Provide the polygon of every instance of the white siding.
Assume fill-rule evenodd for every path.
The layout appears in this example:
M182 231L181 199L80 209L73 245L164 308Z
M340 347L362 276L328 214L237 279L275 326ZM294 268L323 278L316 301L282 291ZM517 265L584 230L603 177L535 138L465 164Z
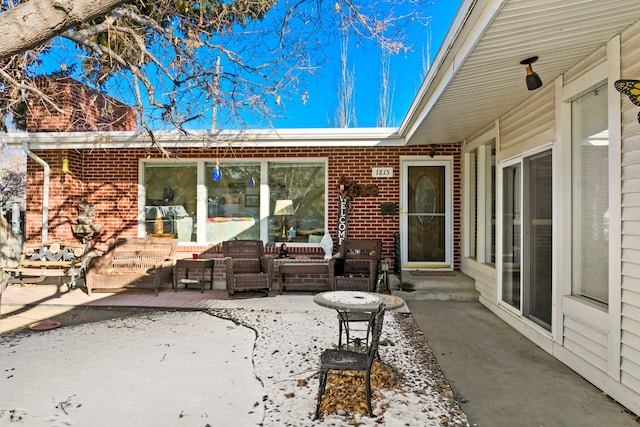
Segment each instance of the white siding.
M551 142L554 136L544 137L540 138L540 135L551 135L555 128L554 92L553 85L550 84L545 86L541 89L524 104L511 111L500 118L500 145L499 150L512 152L517 151L521 152L533 148L531 145L539 145ZM502 158L509 156L501 155Z
M621 279L622 293L621 352L621 383L640 394L640 124L638 120L639 109L621 94L622 110L622 218L622 275ZM640 25L635 24L630 30L623 33L621 39L621 78L640 79Z
M602 47L598 49L565 73L564 72L564 77L563 84L568 84L572 82L584 74L584 71L594 68L599 65L604 63L607 59L607 55L606 46L603 45Z
M606 332L597 330L598 329L565 315L564 320L564 348L578 355L584 360L598 369L602 371L606 371L607 359L607 336Z

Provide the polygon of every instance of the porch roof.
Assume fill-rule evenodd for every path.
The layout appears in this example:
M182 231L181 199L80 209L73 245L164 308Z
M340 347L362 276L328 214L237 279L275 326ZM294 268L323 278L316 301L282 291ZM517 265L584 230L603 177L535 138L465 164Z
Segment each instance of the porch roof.
M545 85L551 85L556 78L578 63L626 28L640 19L640 2L636 0L464 0L457 16L430 70L398 131L410 145L452 143L462 141L491 124L496 119L528 99L534 92L527 90L525 83L525 67L519 61L534 56L540 56L533 68ZM640 76L622 76L628 78L639 78Z
M202 131L202 130L185 133L178 131L164 131L154 132L154 136L159 144L166 148L194 147L214 147L221 144L236 147L341 147L404 146L404 139L399 136L396 128L326 128L306 129L265 129ZM27 148L31 150L131 148L149 148L151 143L148 133L141 131L119 132L52 132L30 133L14 133L3 136L3 140L10 146Z

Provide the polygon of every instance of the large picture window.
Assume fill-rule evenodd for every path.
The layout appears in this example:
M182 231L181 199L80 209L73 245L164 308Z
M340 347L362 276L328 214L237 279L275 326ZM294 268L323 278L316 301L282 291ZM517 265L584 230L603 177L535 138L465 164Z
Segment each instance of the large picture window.
M159 235L177 238L181 242L215 243L236 239L260 239L266 242L319 243L326 231L326 162L312 159L307 160L289 159L285 161L231 161L219 162L200 160L182 163L143 162L144 168L142 182L145 194L144 211L144 234L149 235ZM219 176L215 166L219 166Z
M572 294L602 303L608 303L609 221L609 169L608 165L609 149L607 90L605 85L572 101L572 210L573 214L572 229L573 242L572 265Z

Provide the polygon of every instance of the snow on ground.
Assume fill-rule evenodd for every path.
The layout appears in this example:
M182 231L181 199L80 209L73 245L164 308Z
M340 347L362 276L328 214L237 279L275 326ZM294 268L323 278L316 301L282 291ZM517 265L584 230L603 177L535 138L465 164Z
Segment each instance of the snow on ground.
M381 360L394 366L405 379L400 390L386 390L382 400L373 400L375 418L356 415L354 420L357 424L349 424L350 416L326 415L323 422L312 421L318 390L317 370L319 356L323 349L332 347L337 341L338 322L335 312L330 310L305 312L248 310L211 311L216 315L233 319L256 330L257 336L254 357L255 370L265 387L265 415L264 426L313 426L317 425L338 426L354 425L367 426L468 426L465 416L455 402L444 377L432 357L430 366L425 361L425 351L430 352L420 332L413 337L406 336L412 332L401 326L402 314L386 313L381 340L382 344L379 351ZM411 345L416 339L423 342L419 349ZM307 380L307 386L298 386L298 380ZM386 411L380 411L382 406L386 407ZM414 322L410 318L404 320Z
M7 391L0 402L0 425L54 426L193 426L212 427L345 426L350 425L373 426L468 426L466 418L453 399L448 386L420 333L411 330L412 319L400 314L386 313L380 355L382 360L395 366L406 380L398 390L385 390L383 400L373 400L375 418L328 415L321 421L313 421L318 385L315 375L320 353L337 341L337 321L335 311L221 309L204 312L160 312L59 328L44 332L0 335L0 389ZM298 385L300 378L308 381L306 386Z

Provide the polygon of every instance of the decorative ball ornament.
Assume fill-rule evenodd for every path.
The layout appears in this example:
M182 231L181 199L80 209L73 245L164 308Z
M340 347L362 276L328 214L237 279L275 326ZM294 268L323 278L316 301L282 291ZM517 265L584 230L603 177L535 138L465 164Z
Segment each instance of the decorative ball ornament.
M212 175L212 179L215 181L220 181L222 177L222 174L220 168L219 162L220 161L216 160L216 165L213 171Z

